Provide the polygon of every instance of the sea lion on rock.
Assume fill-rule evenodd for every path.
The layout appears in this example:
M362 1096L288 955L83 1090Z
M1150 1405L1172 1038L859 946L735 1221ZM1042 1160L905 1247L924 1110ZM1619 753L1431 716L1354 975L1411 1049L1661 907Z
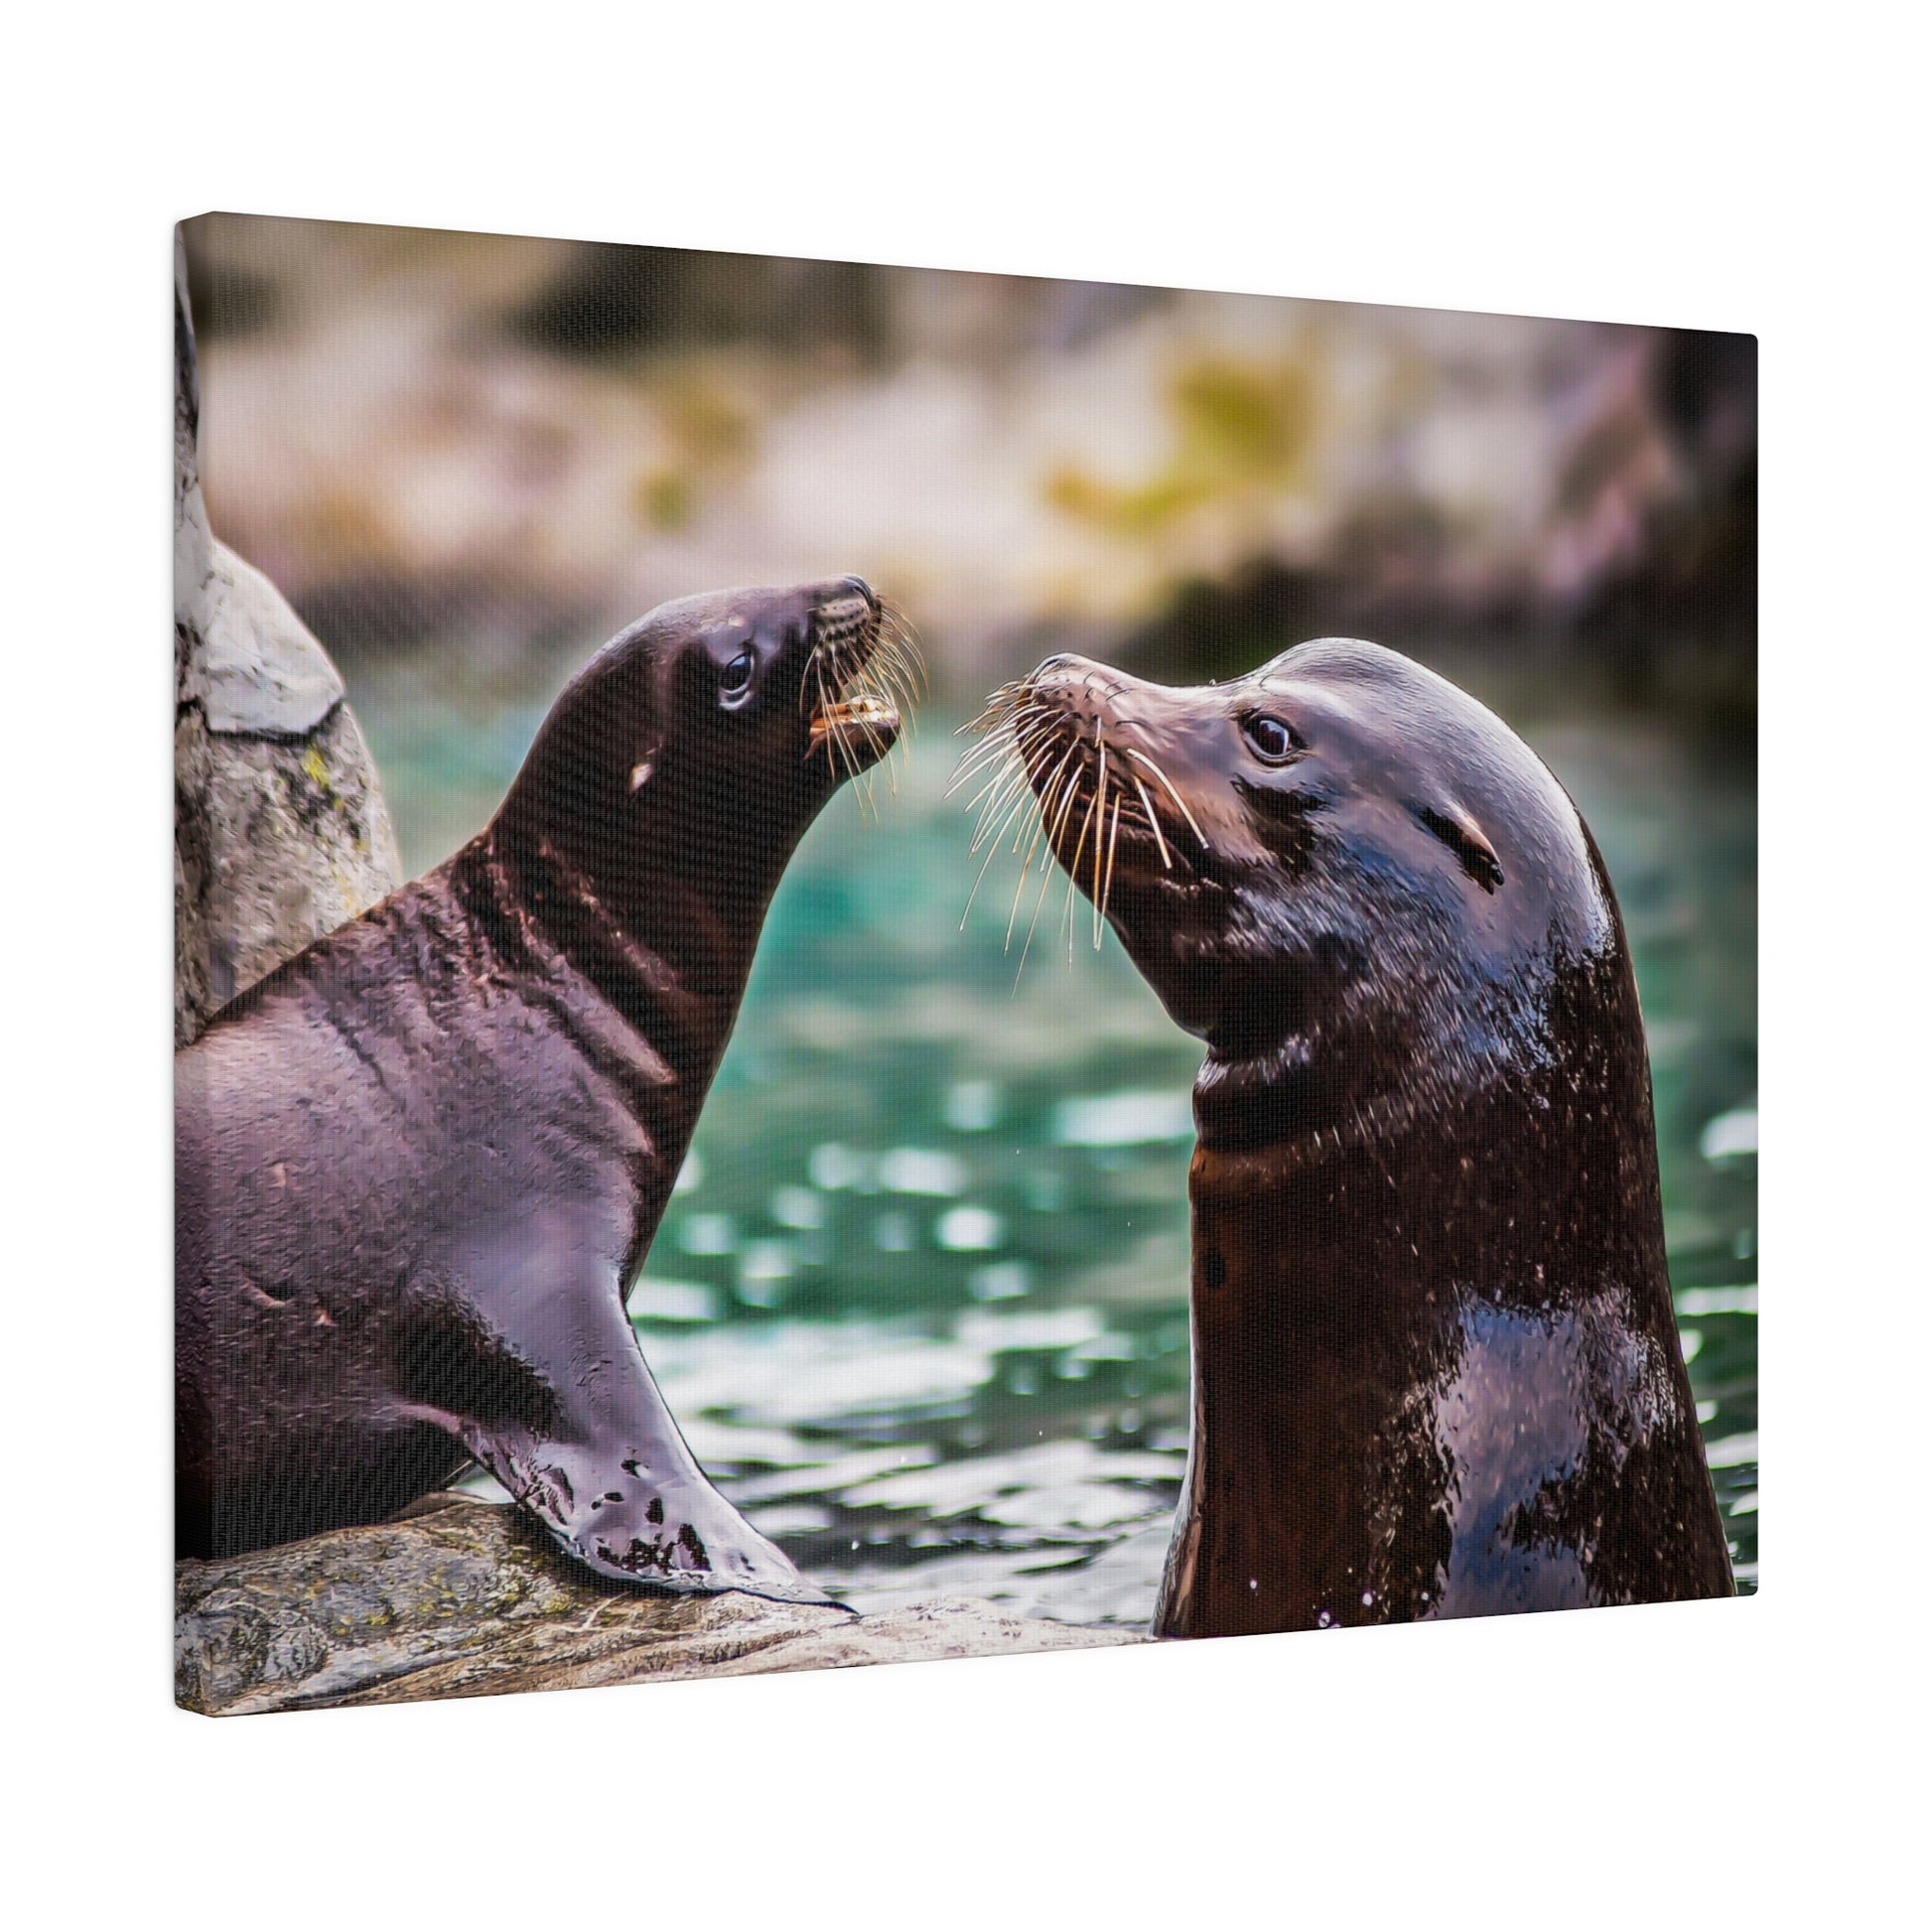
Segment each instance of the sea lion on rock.
M883 758L900 729L895 693L906 660L900 625L861 580L849 578L788 589L743 590L665 604L606 644L558 698L490 826L448 862L297 955L228 1006L177 1059L177 1542L182 1555L224 1556L345 1526L382 1521L476 1457L576 1556L605 1576L676 1588L826 1600L708 1484L657 1392L623 1310L734 1023L768 900L800 836L840 783Z
M1170 689L1073 656L1052 657L989 704L987 829L1035 801L1041 842L1089 898L1177 1023L1207 1043L1194 1094L1197 1143L1190 1170L1193 1416L1187 1475L1154 1624L1158 1635L1194 1636L1729 1594L1733 1581L1672 1311L1648 1065L1631 961L1607 873L1579 811L1549 770L1501 721L1449 682L1371 642L1321 638L1223 685Z

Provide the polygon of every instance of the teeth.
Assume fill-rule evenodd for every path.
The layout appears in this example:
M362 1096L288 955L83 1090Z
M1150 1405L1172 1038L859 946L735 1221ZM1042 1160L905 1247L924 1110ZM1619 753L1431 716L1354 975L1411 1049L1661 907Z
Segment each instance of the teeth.
M877 697L862 696L828 704L815 711L811 720L813 732L821 733L842 724L881 725L897 722L897 713L892 705Z

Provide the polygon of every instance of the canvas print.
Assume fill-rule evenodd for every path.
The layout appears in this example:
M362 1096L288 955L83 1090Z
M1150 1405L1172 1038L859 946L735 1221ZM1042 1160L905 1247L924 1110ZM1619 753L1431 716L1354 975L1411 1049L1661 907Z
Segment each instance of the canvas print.
M1725 1597L1756 1589L1755 342L1701 332L210 213L175 242L177 1699L216 1716L913 1659Z

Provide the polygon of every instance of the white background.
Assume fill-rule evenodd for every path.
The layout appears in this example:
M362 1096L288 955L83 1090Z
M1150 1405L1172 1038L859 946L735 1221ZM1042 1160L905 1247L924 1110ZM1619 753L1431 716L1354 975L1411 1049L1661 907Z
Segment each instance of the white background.
M1924 1906L1901 1886L1924 1822L1924 1236L1926 727L1924 67L1893 8L1795 10L1633 5L1388 8L1086 7L411 7L34 8L8 25L5 714L8 1133L0 1460L8 1503L4 1724L27 1925L817 1924L1486 1924L1892 1923ZM1756 331L1763 403L1764 1588L1753 1601L208 1724L168 1704L169 822L167 688L170 223L213 207Z

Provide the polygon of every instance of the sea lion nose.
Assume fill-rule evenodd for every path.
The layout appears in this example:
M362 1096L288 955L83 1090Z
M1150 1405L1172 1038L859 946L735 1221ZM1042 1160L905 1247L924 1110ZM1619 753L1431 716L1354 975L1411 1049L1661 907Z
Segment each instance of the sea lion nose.
M1039 689L1060 689L1081 684L1096 667L1088 660L1075 653L1063 652L1046 657L1035 669L1032 681Z
M863 598L870 610L876 612L878 608L878 599L866 580L856 575L849 575L842 580L846 590Z
M1076 653L1064 652L1049 656L1036 667L1030 681L1035 696L1055 701L1083 716L1094 716L1104 709L1110 691L1117 681L1117 674Z

